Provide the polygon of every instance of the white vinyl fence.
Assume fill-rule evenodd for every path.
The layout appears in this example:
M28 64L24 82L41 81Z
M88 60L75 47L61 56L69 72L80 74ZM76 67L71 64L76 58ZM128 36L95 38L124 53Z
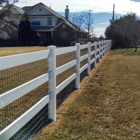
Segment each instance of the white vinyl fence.
M7 140L13 136L16 133L28 122L47 104L48 104L49 108L49 119L53 120L54 122L56 119L56 95L66 87L69 83L75 79L75 85L76 89L80 89L80 75L86 68L87 70L87 75L90 75L91 65L92 63L96 68L96 63L99 62L106 53L111 47L112 41L110 40L106 40L98 42L85 44L86 45L81 45L78 43L74 46L55 49L57 48L54 46L49 46L47 50L29 53L15 55L3 57L0 57L0 70L4 70L10 68L21 65L36 61L47 58L48 60L48 73L42 75L17 87L4 93L0 95L0 109L1 109L33 90L44 83L48 81L49 85L48 95L47 95L38 102L22 115L17 119L5 128L0 132L0 140ZM75 52L76 56L76 59L59 67L56 68L56 56L64 54L70 52ZM74 73L68 78L56 87L56 76L61 73L74 66L76 66L76 72ZM82 56L80 56L80 50L85 49L87 48L89 53ZM87 59L87 64L80 68L80 62L84 60ZM95 50L91 51L91 47L93 47L94 45L94 49ZM94 55L94 58L91 59L91 55Z

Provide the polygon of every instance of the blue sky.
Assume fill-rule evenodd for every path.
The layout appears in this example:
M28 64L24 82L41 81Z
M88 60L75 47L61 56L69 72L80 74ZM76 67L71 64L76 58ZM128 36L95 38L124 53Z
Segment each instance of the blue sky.
M115 3L115 12L117 17L118 17L129 12L131 12L135 13L140 16L140 0L67 0L69 1L63 0L49 0L45 1L41 0L19 0L19 2L15 5L22 7L27 6L31 6L40 2L41 2L50 7L57 12L64 12L66 5L68 5L71 13L76 12L81 12L87 10L92 10L94 14L94 34L98 35L96 36L104 35L105 28L109 25L109 19L111 19L112 15L113 3Z

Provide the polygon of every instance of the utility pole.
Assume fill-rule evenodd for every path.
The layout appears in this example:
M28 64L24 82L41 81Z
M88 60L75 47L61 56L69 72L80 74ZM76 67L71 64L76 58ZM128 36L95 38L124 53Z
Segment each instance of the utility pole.
M114 23L115 19L115 4L113 4L113 14L112 19L108 20L111 22L109 23Z
M115 4L113 4L113 14L112 21L114 24L115 18L114 20L115 14Z

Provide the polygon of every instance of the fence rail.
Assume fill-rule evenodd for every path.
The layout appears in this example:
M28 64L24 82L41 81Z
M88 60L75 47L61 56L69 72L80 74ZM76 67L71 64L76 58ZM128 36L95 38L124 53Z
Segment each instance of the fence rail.
M48 94L40 100L34 105L19 117L7 126L1 130L0 135L0 139L3 140L7 140L9 139L16 133L28 122L46 105L48 104L48 118L54 121L56 120L56 95L60 93L60 91L61 91L74 80L75 80L75 88L79 89L80 87L80 75L83 71L87 69L87 75L90 75L91 66L93 63L95 68L97 66L96 65L102 58L111 47L112 41L110 40L105 40L99 42L84 44L86 45L80 45L78 42L75 46L62 48L58 49L57 50L55 46L50 46L49 45L48 50L36 52L22 54L3 57L0 57L0 71L22 65L37 61L44 59L46 59L46 64L48 61L48 72L37 77L12 89L4 93L0 93L0 109L2 109L25 95L28 95L28 93L45 83L48 82ZM58 67L56 67L57 57L58 56L66 54L72 52L74 52L76 56L75 60L73 60L69 62ZM58 85L57 84L56 77L74 66L76 67L75 73L74 73L65 80L63 81ZM83 54L81 57L81 50ZM81 64L83 61L83 67Z

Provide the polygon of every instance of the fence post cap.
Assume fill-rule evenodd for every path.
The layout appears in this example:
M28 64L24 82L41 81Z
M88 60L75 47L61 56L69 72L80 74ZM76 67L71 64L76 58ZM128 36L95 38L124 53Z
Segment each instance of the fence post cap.
M80 50L80 43L76 43L77 50Z
M80 45L80 43L76 43L76 45Z
M88 44L91 44L91 42L88 42Z
M46 48L51 49L55 49L57 47L53 45L51 45Z

